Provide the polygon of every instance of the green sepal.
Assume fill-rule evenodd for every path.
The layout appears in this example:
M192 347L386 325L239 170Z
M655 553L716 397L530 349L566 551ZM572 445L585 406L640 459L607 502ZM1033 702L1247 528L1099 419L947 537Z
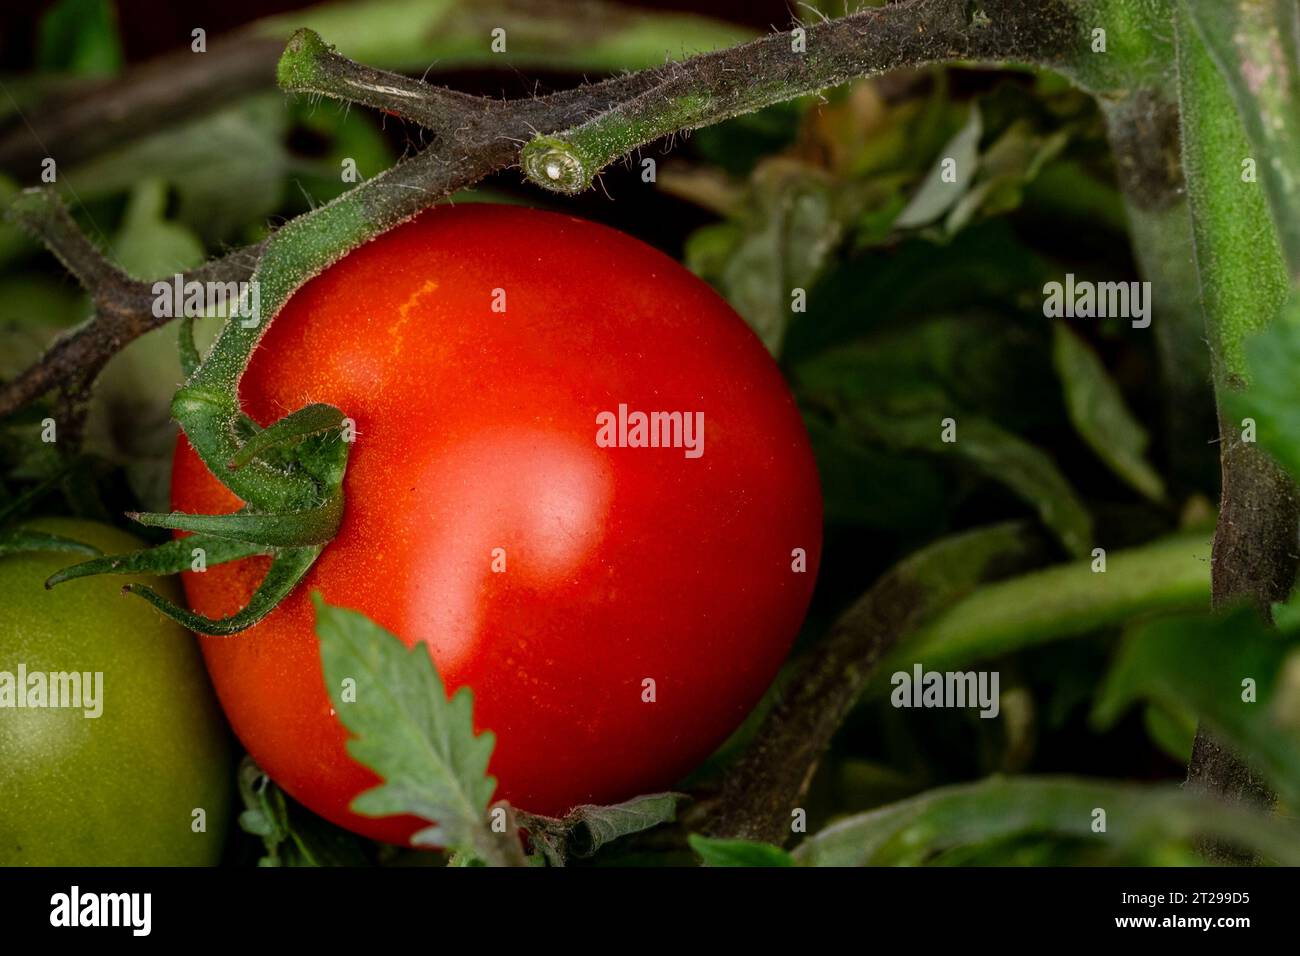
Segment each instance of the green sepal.
M266 575L247 605L235 614L221 619L213 619L188 610L163 597L145 585L129 584L123 590L145 599L161 612L191 631L209 636L228 636L251 627L272 611L293 589L310 568L322 550L323 546L278 549Z
M341 495L335 495L317 508L291 512L266 514L242 510L231 514L217 515L190 514L178 512L164 513L128 513L129 517L143 525L199 533L236 541L255 543L266 548L292 548L326 544L334 537L339 526L343 504Z
M271 549L263 545L214 537L194 535L183 539L174 540L158 546L126 553L106 556L63 568L44 582L47 589L72 579L103 574L130 574L163 575L176 573L191 569L194 548L201 548L205 553L205 566L214 566L258 554L269 553Z
M181 317L179 324L178 336L179 356L182 373L187 380L192 376L202 362L194 337L194 321L193 317L186 315Z
M227 466L233 470L242 467L254 458L262 456L271 449L279 449L296 444L309 437L338 428L344 421L344 414L334 406L318 403L301 408L248 438Z

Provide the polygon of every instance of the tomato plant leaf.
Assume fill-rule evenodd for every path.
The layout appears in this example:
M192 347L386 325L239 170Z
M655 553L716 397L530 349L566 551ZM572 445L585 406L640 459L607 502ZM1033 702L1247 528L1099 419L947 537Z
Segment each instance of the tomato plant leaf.
M142 168L175 188L178 199L176 218L210 243L219 243L241 234L242 230L272 214L283 200L291 158L285 145L290 115L281 97L271 94L250 97L225 108L207 113L83 162L67 174L68 181L76 182L80 199L88 201L129 190L139 181Z
M266 853L258 862L258 866L359 866L368 863L357 837L304 810L292 800L246 755L237 772L238 789L245 808L237 817L241 829L262 839Z
M739 839L722 839L705 837L698 834L690 834L688 838L690 846L700 858L705 866L714 867L789 867L794 865L794 860L784 849L768 843Z
M853 410L848 427L856 429L863 439L901 450L920 451L950 458L1002 485L1035 509L1044 525L1052 531L1069 553L1077 557L1088 554L1092 539L1092 518L1075 489L1047 453L985 417L958 412L927 402L920 408L876 411L863 405ZM942 434L947 418L952 420L956 440L946 441Z
M780 354L787 328L794 316L792 290L807 290L817 280L842 240L848 223L855 217L856 207L851 198L818 169L791 160L775 159L766 161L755 170L740 219L696 232L686 246L686 265L716 286L775 356Z
M486 771L496 738L489 730L475 735L472 720L472 690L463 687L449 697L424 643L408 649L400 640L358 612L327 605L318 593L313 594L325 681L337 715L353 736L347 746L350 755L384 779L382 784L357 796L351 809L366 816L415 815L431 823L412 837L412 844L467 851L491 863L502 860L502 848L488 827L487 810L497 782Z
M552 864L562 866L568 856L584 857L592 855L604 845L620 838L675 820L678 803L688 798L683 794L670 792L642 795L615 805L580 805L561 819L516 811L518 824L528 831L534 843Z
M1266 777L1285 801L1294 805L1300 798L1300 642L1295 634L1275 631L1248 607L1220 615L1187 615L1155 620L1135 628L1129 635L1098 698L1093 719L1102 727L1113 725L1132 702L1143 699L1194 713L1239 753L1250 755L1250 764Z
M870 684L876 693L888 688L888 675L919 662L930 668L954 669L1053 641L1065 640L1104 628L1120 625L1137 615L1192 610L1206 606L1210 599L1210 531L1206 530L1182 533L1135 548L1113 552L1107 559L1107 573L1095 573L1093 558L1038 570L1006 580L988 583L940 613L881 661Z
M981 115L977 105L972 104L967 121L942 149L934 165L911 200L894 221L894 226L899 229L920 227L934 222L950 210L964 195L975 173L978 163L978 144L983 131Z
M1144 496L1156 502L1163 500L1165 491L1162 478L1146 459L1148 436L1126 405L1122 393L1092 349L1066 324L1058 321L1054 325L1053 360L1061 382L1070 419L1082 438L1115 474Z
M943 861L944 855L958 848L994 845L1017 836L1039 841L1070 840L1093 850L1095 863L1153 862L1204 837L1217 838L1284 865L1300 863L1300 831L1291 823L1170 786L1145 786L1067 777L992 777L978 782L940 788L840 821L806 839L792 854L798 864L824 866L915 865ZM1104 811L1104 830L1099 830L1099 811Z

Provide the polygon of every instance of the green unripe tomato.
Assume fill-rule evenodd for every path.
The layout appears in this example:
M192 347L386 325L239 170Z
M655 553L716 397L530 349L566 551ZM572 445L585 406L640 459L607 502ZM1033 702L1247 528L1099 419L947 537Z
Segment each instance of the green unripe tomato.
M71 580L50 591L43 588L46 577L79 558L69 553L35 552L0 557L0 865L210 865L219 862L229 819L232 783L230 740L192 635L143 602L120 593L127 578L99 577ZM26 705L36 700L32 674L91 673L79 707L51 707L55 695L47 692L44 706L15 706L24 689L16 686L20 664L27 674ZM101 524L71 519L45 519L28 526L91 544L110 554L142 547L132 536ZM55 689L61 704L73 701L74 684L66 680ZM166 588L171 582L150 578L151 586Z

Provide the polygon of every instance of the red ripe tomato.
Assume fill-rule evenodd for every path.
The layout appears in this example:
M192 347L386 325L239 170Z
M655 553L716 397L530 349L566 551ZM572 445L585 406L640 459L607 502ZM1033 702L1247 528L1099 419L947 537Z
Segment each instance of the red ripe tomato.
M472 687L477 726L496 732L497 797L534 812L557 815L580 803L606 803L669 787L710 753L742 720L772 680L805 614L821 554L821 497L807 435L782 376L755 336L717 294L674 261L624 234L570 217L504 206L464 205L436 209L356 250L296 293L268 331L241 384L246 411L264 425L309 402L332 403L358 425L345 479L346 510L341 530L298 589L259 625L233 637L202 639L207 665L232 727L261 767L297 800L336 823L377 839L404 843L420 823L413 818L369 819L351 813L348 803L379 778L350 759L323 682L309 592L363 612L408 643L426 642L449 688ZM227 616L248 601L266 565L254 558L184 577L191 607L209 616ZM217 513L240 503L213 478L182 437L173 466L173 506L180 511ZM635 412L683 412L683 424L703 415L702 455L687 447L636 447ZM621 405L630 424L627 447L617 447L617 426L598 440L602 412L618 417Z

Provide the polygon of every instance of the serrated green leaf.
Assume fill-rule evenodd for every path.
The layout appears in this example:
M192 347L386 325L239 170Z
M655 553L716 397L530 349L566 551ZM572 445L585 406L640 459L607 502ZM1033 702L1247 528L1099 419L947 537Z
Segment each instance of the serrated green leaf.
M794 859L782 848L764 842L736 839L721 839L705 837L698 834L690 834L688 838L690 846L700 858L705 866L716 867L789 867L794 865Z
M488 731L475 735L472 719L472 691L463 687L450 697L423 642L408 649L400 640L358 612L327 605L318 593L313 594L325 681L337 715L353 736L347 749L355 759L384 779L382 785L359 794L351 806L356 813L378 817L410 813L431 823L412 837L413 844L465 851L492 862L501 858L499 843L488 828L487 809L497 782L486 772L496 738ZM345 680L355 693L344 694Z
M1287 804L1300 805L1300 639L1293 633L1281 633L1269 627L1252 609L1243 608L1219 615L1188 615L1156 620L1137 627L1129 634L1097 699L1093 720L1102 727L1110 727L1135 700L1143 699L1195 714L1237 752L1247 755L1251 766L1266 777Z
M1132 863L1135 857L1149 862L1152 851L1186 850L1202 839L1218 839L1283 865L1300 864L1300 831L1293 822L1237 807L1171 786L1146 786L1068 777L993 777L978 782L936 789L882 808L841 820L804 841L792 854L798 864L822 866L910 865L943 862L943 855L957 848L977 847L1019 837L1040 841L1066 839L1087 842L1103 857L1097 862ZM1105 810L1105 832L1096 831L1097 810Z
M1148 436L1126 405L1121 392L1101 362L1086 343L1063 322L1057 321L1054 325L1053 360L1061 382L1070 419L1081 436L1100 458L1122 479L1141 494L1154 501L1163 501L1165 491L1163 480L1146 459Z

